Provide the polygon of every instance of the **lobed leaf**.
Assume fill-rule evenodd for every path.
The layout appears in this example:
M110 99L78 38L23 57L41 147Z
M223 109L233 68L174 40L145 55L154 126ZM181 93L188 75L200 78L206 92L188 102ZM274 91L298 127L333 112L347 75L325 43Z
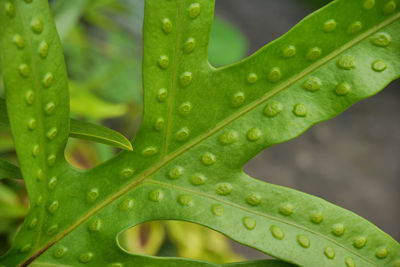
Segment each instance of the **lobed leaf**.
M338 115L354 103L376 93L400 75L400 16L398 0L337 0L304 19L288 33L240 63L217 69L210 66L207 59L207 51L214 7L213 0L169 1L147 0L145 9L143 75L145 101L143 122L134 142L135 151L123 152L111 160L89 171L79 172L57 160L57 186L50 183L42 192L50 193L44 214L47 236L33 248L28 245L38 238L29 236L29 226L39 213L38 209L32 209L12 249L0 262L8 265L37 266L55 265L74 266L216 266L200 261L132 255L122 250L117 240L118 235L125 229L143 222L155 220L184 220L204 225L222 233L239 242L296 265L305 266L400 266L400 244L365 219L316 197L295 190L258 181L243 173L242 166L262 149L296 137L314 124ZM22 20L14 21L15 17L1 17L2 33L2 50L11 49L6 41ZM5 73L8 107L12 110L11 123L24 115L12 109L8 95L13 96L14 90L9 88L6 81L13 78L20 83L10 66ZM45 5L43 1L37 0L29 4L19 3L35 14ZM24 146L17 146L19 158L23 157ZM23 136L25 130L16 128L14 135ZM24 103L20 97L14 104Z

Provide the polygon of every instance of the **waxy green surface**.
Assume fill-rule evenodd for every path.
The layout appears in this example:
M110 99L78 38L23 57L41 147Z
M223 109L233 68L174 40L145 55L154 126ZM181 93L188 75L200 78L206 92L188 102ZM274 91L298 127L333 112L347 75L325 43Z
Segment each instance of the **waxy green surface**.
M376 93L400 75L400 0L337 0L306 18L285 35L238 64L215 69L207 61L207 50L214 9L214 0L147 0L145 9L143 79L145 101L143 123L133 142L134 151L121 153L111 160L89 171L77 171L65 162L63 152L69 131L68 91L65 67L60 44L47 2L43 0L1 0L0 13L2 66L4 74L8 112L22 173L31 199L31 210L9 253L0 259L0 266L216 266L208 263L186 259L153 257L127 254L117 243L118 234L130 227L149 220L183 220L201 224L223 233L237 241L288 262L303 266L400 266L400 244L375 226L351 212L316 197L287 188L262 182L247 176L241 167L263 149L296 137L315 124L338 115L354 103ZM285 266L284 262L241 263L245 266ZM54 103L54 113L45 114L49 103ZM29 127L32 118L38 122L34 130Z

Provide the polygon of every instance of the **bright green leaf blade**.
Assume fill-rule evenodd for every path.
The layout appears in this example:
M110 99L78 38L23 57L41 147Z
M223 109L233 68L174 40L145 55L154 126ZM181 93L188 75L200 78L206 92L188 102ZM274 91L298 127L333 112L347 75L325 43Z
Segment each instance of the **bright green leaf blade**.
M69 97L66 71L61 45L47 1L42 0L32 1L2 1L0 3L0 53L6 97L8 116L20 167L27 189L31 205L30 213L27 218L33 226L23 225L14 244L17 247L18 257L27 259L32 252L38 250L43 242L47 242L49 236L45 234L49 229L48 221L45 217L48 203L52 200L52 190L57 184L59 177L59 169L67 165L64 159L64 149L68 138L69 128ZM21 247L25 247L22 254L18 252Z
M131 151L133 150L131 143L124 136L117 132L113 130L100 125L93 124L73 119L70 119L70 129L69 136L75 138L96 142ZM3 127L5 129L9 129L9 123L8 118L7 111L4 99L0 98L0 127Z
M175 219L196 222L226 234L237 241L298 265L309 266L360 266L397 266L400 261L400 244L362 218L317 198L289 189L253 180L241 172L242 165L263 148L295 137L313 124L336 115L358 100L374 94L399 75L399 48L400 42L398 0L338 0L303 20L290 32L241 63L220 69L210 68L207 58L207 49L212 20L214 0L197 0L196 3L182 0L170 1L147 0L144 30L144 51L143 68L145 103L143 123L134 143L135 151L122 153L111 160L87 172L78 172L67 166L58 166L57 173L60 184L48 192L51 196L46 213L47 237L39 246L40 250L30 252L28 261L25 253L30 250L29 238L25 238L35 212L31 212L14 247L2 261L12 266L36 260L43 263L95 266L123 262L133 262L140 265L159 266L170 260L126 254L118 245L116 239L119 233L129 227L150 220ZM182 265L184 261L172 259L171 264ZM270 100L279 103L265 109Z
M70 132L69 136L72 137L92 141L99 143L101 143L123 149L133 151L132 144L123 135L111 129L98 125L88 123L73 119L71 119L71 125Z
M22 176L20 171L18 167L4 160L0 159L0 179L6 178L13 179L22 179Z

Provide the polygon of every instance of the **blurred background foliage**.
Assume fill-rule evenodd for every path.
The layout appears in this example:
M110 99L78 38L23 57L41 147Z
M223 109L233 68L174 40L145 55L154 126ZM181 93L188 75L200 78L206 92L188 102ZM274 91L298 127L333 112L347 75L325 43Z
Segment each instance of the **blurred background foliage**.
M133 137L140 124L142 108L141 67L142 45L142 23L144 11L144 0L50 0L51 5L64 50L68 73L71 102L71 117L105 125L120 132L129 138ZM125 250L135 253L164 256L177 256L205 260L217 263L226 263L244 260L244 257L233 251L230 241L221 234L201 226L185 222L169 221L156 221L142 224L120 233L119 242ZM29 203L22 180L1 180L0 185L0 255L6 252L10 245L29 208ZM245 57L249 51L249 41L238 28L217 14L213 25L209 50L209 60L212 65L219 66L235 62ZM108 159L117 153L116 149L103 145L70 138L66 151L67 160L76 167L82 169L91 168ZM11 134L0 127L0 157L18 165ZM314 9L325 4L330 0L303 0ZM4 89L0 72L0 97L4 97Z

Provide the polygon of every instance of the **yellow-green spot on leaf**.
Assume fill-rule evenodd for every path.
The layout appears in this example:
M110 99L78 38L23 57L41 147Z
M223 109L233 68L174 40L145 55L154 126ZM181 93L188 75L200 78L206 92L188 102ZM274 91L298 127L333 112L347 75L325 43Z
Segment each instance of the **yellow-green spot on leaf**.
M169 57L165 55L161 55L163 56L160 56L158 63L161 69L167 69L169 65Z
M34 218L30 221L30 222L28 226L28 229L32 230L33 229L37 226L38 220L36 217Z
M36 129L37 123L35 119L34 118L30 118L32 119L29 119L28 124L28 129L32 131L35 129Z
M47 103L44 109L44 111L46 115L50 115L54 112L55 108L55 104L52 102L48 102L50 103Z
M320 89L322 85L322 81L319 78L315 77L309 77L304 83L303 81L302 87L306 90L312 92L316 91Z
M89 224L88 229L91 232L96 232L100 231L100 230L102 226L102 222L99 218L95 218L91 220Z
M326 257L330 259L334 259L335 255L335 250L330 246L328 246L324 248L324 253Z
M184 72L180 77L180 83L182 87L187 87L192 81L192 73L190 72Z
M294 208L292 204L288 203L284 203L280 205L279 212L283 215L287 216L291 215L294 211Z
M133 199L129 198L125 198L127 199L122 200L119 204L118 208L123 211L129 210L133 207L134 203Z
M32 90L28 90L25 97L25 102L26 100L27 105L31 105L33 104L35 99L35 95L33 91Z
M201 157L201 161L204 165L208 166L213 165L216 161L216 156L213 154L209 152L205 152Z
M355 262L353 259L354 258L348 257L345 258L345 263L347 267L356 267Z
M320 224L323 220L323 214L320 212L316 212L312 214L311 217L311 221L315 224Z
M307 108L304 104L300 103L299 103L295 105L293 109L293 112L296 116L301 117L305 117L307 114Z
M189 18L193 19L199 16L201 9L201 7L199 3L194 3L190 5L188 10Z
M253 142L259 140L262 135L262 133L260 129L256 128L251 128L247 133L246 135L248 140Z
M184 116L188 116L190 113L192 109L192 104L189 102L185 102L180 105L178 110L181 115Z
M296 47L294 45L290 45L286 47L282 50L282 55L284 58L288 58L292 57L296 55Z
M18 49L23 49L25 45L24 40L21 35L16 34L15 36L14 34L13 41L13 42Z
M156 189L152 191L149 194L149 199L154 202L159 202L163 199L164 195L163 191L160 190L160 189Z
M36 143L33 147L32 152L33 157L37 157L39 155L40 151L40 146L37 144Z
M54 154L50 154L47 158L47 162L48 166L52 167L55 163L56 161L56 155Z
M372 63L372 69L376 72L380 72L384 71L387 67L386 63L382 60L377 60Z
M81 254L79 257L79 261L82 263L87 263L91 261L93 259L94 255L92 252L88 252Z
M363 6L365 10L369 10L373 8L375 5L375 0L365 0L363 4Z
M304 248L309 248L310 246L310 242L309 238L305 235L300 234L300 235L297 236L297 240L300 246L302 246Z
M189 207L193 206L193 201L191 196L189 195L180 195L178 198L179 205L180 203L182 206Z
M347 33L350 34L356 34L356 33L360 32L363 26L361 22L360 21L356 21L349 25L349 26L347 30Z
M15 8L13 4L9 2L6 2L5 4L5 8L6 14L10 17L14 17L15 15Z
M257 74L255 73L250 73L247 78L248 83L253 84L257 82L258 78Z
M392 0L385 4L385 5L383 9L384 14L387 15L391 14L396 10L397 6L396 2Z
M279 82L280 81L282 77L282 73L279 67L273 67L270 71L268 75L268 80L273 83Z
M134 170L131 168L127 168L123 169L120 173L120 177L124 179L130 178L134 173Z
M359 249L364 247L366 245L367 241L367 239L365 237L361 236L354 238L353 245L354 247Z
M168 91L164 88L160 88L162 89L159 89L157 96L158 101L161 102L165 102L167 98L168 94Z
M337 64L339 68L346 70L349 70L355 68L356 65L354 57L350 55L343 55L337 60Z
M177 141L178 141L182 142L187 140L190 135L190 131L188 127L184 127L182 128L177 131L175 136Z
M154 124L154 129L157 131L161 131L164 127L165 121L162 117L158 117L160 118L157 118Z
M48 88L52 85L54 78L53 74L51 73L46 73L42 81L42 83L44 88Z
M30 70L27 64L20 64L18 68L19 70L19 72L22 77L27 78L29 75L30 74Z
M242 106L245 100L245 94L242 92L238 92L234 94L232 100L232 107L236 108L241 106L241 104Z
M58 133L58 129L54 127L55 128L51 128L49 131L48 130L47 137L49 140L53 140L57 135Z
M48 205L48 210L50 214L54 214L58 209L59 207L59 203L56 199L56 201L51 202L49 206Z
M322 55L322 51L321 48L317 47L312 47L314 48L311 48L308 52L306 56L306 59L310 61L313 61L317 59Z
M256 222L253 218L249 217L245 217L241 220L243 221L243 225L244 225L246 229L251 230L255 229L256 225Z
M339 83L336 87L335 91L336 95L340 96L344 96L348 94L349 93L351 89L351 85L350 84L346 82L341 82L343 83Z
M58 226L57 224L54 224L52 225L48 228L46 232L48 236L49 235L53 235L57 232L59 227Z
M249 205L254 206L258 206L261 202L261 196L259 194L255 193L252 193L247 196L246 201Z
M274 238L280 240L282 240L285 236L284 232L283 231L280 227L274 225L273 224L270 228L271 233Z
M376 253L375 254L377 258L382 259L386 258L388 255L388 250L384 247L380 248L376 251Z
M166 18L164 18L162 22L162 29L164 32L168 34L169 33L172 31L172 23L170 19Z
M333 19L329 19L331 20L327 20L324 24L323 27L325 32L333 32L336 28L337 26L337 22Z
M49 48L48 43L46 41L42 41L39 46L38 51L38 53L42 59L45 59L47 57Z
M32 246L32 244L30 243L23 245L20 249L19 251L22 253L25 253L31 250Z
M222 216L224 213L224 209L222 205L218 204L213 204L211 208L212 212L215 216Z
M168 174L168 178L171 179L178 179L184 172L184 168L180 166L177 166L173 167L173 168L169 170Z
M218 195L229 195L231 193L232 189L232 185L228 183L219 183L221 184L217 184L216 189L217 190L215 190Z
M68 250L67 248L63 246L58 246L60 247L56 247L53 251L53 254L54 258L59 259L63 257L67 252Z
M90 203L94 203L97 199L99 196L99 190L96 188L92 188L92 190L91 188L87 194L87 202Z
M185 43L183 47L184 52L187 54L191 53L195 48L196 47L196 43L195 39L191 37L192 38L188 38Z
M38 18L34 18L33 20L32 18L31 24L31 28L34 33L39 34L43 31L43 22Z
M58 179L56 178L58 177L53 176L55 177L50 178L49 182L48 183L48 187L50 191L54 190L57 184Z
M237 139L238 135L237 132L233 131L227 131L225 132L219 136L219 140L221 144L228 145L234 143Z
M279 114L282 110L282 106L283 107L281 103L275 101L271 101L265 106L264 110L264 114L268 117L274 117Z
M332 226L332 230L331 230L334 235L338 236L342 236L344 233L345 232L345 228L343 224L341 223L337 223Z
M144 156L152 156L158 153L158 148L153 146L148 146L150 147L147 147L143 149L141 154Z
M206 178L203 174L197 173L193 174L190 178L190 182L191 184L196 186L203 185L205 183L206 179Z
M376 33L371 39L372 44L379 47L386 47L390 45L391 41L391 36L388 34L384 32L378 32L380 33Z

